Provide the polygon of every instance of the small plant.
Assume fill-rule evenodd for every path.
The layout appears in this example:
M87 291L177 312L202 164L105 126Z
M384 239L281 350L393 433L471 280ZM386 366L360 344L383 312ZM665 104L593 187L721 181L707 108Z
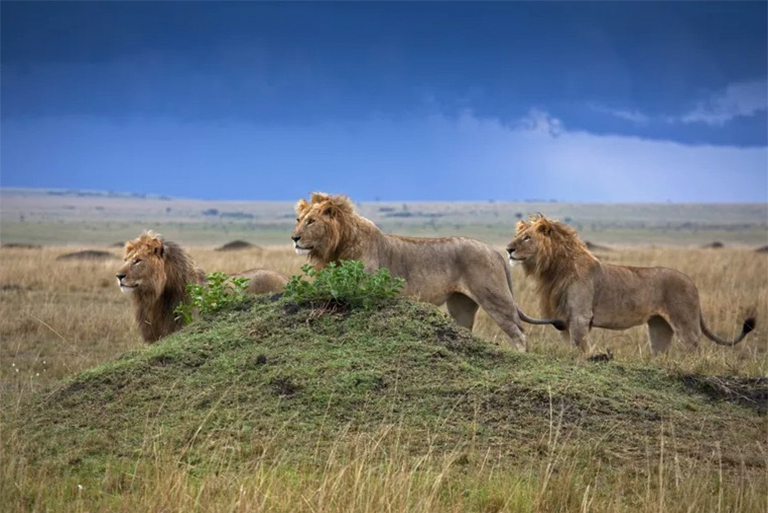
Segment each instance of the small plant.
M331 263L321 270L317 270L309 264L302 266L303 273L314 280L310 282L305 280L302 275L294 275L286 286L284 297L299 304L314 303L335 303L351 307L360 307L368 309L399 294L403 287L405 282L402 278L393 278L387 269L381 268L373 274L366 273L362 261L342 261L338 264Z
M189 324L193 321L195 312L205 315L224 309L241 305L246 299L245 291L249 283L249 278L243 277L228 278L226 274L218 272L207 275L207 284L203 285L195 284L187 284L188 301L183 302L176 307L174 312L183 319L184 324Z

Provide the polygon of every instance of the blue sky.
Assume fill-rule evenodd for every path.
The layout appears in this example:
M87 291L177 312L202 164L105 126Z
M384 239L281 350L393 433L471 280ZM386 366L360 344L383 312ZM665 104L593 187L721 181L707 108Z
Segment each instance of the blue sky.
M768 10L766 2L544 2L309 3L293 2L12 2L0 2L0 185L6 187L48 187L110 190L205 198L268 200L297 199L312 190L347 193L360 200L500 200L555 199L565 201L768 201Z

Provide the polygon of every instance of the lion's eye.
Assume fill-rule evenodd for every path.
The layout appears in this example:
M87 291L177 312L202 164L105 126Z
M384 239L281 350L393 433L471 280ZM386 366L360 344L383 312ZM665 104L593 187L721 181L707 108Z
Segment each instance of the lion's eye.
M521 240L526 241L530 240L530 236L528 235L527 235Z
M139 263L141 263L141 259L137 258L135 260L134 258L133 265L141 264Z
M314 219L310 219L312 218L308 219L306 224L309 225L313 223L314 223Z

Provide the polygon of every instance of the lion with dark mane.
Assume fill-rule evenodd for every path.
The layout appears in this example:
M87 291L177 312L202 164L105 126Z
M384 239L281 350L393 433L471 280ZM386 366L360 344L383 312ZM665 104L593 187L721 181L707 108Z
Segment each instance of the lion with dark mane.
M204 271L197 267L192 258L178 245L151 231L146 231L139 237L126 243L125 250L124 263L116 275L121 291L131 294L135 308L135 317L144 342L153 342L168 335L182 327L183 321L173 312L177 306L188 299L186 290L187 284L206 284L206 276ZM281 291L288 279L272 270L255 269L236 275L250 278L248 292L256 294L260 293Z
M433 238L417 238L385 234L371 221L356 213L350 199L346 196L312 193L310 203L302 199L296 204L297 224L291 236L298 254L306 254L317 268L342 260L361 260L367 272L374 272L380 268L387 268L393 276L405 278L404 294L437 305L446 304L449 313L459 325L472 329L477 309L481 306L511 339L518 350L526 351L526 338L520 320L535 324L556 324L560 321L532 319L519 311L514 298L510 271L502 255L489 246L479 241L461 237Z
M647 323L652 353L664 352L669 348L674 334L689 347L697 347L702 333L717 344L730 346L738 343L754 328L755 318L749 318L744 321L741 334L734 341L722 340L706 327L702 316L698 291L691 279L679 271L661 267L631 267L602 263L586 247L572 227L537 214L527 220L518 221L515 239L506 246L511 264L521 264L526 274L533 276L538 283L542 312L546 315L564 319L567 326L562 335L584 350L589 350L586 336L592 327L620 330Z

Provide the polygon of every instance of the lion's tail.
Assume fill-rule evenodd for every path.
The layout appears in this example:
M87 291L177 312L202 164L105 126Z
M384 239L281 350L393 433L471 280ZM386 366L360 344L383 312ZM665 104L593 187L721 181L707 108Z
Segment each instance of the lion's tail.
M518 315L521 320L529 324L536 325L552 325L559 331L566 329L566 325L562 320L542 319L533 318L526 315L518 306L517 311ZM509 289L514 296L511 268L505 261L504 265Z
M736 339L731 341L722 339L710 331L706 326L703 319L703 315L700 314L700 326L703 333L711 340L717 344L727 346L734 346L743 340L747 334L754 330L756 323L756 319L752 317L745 319L742 327L742 331Z

